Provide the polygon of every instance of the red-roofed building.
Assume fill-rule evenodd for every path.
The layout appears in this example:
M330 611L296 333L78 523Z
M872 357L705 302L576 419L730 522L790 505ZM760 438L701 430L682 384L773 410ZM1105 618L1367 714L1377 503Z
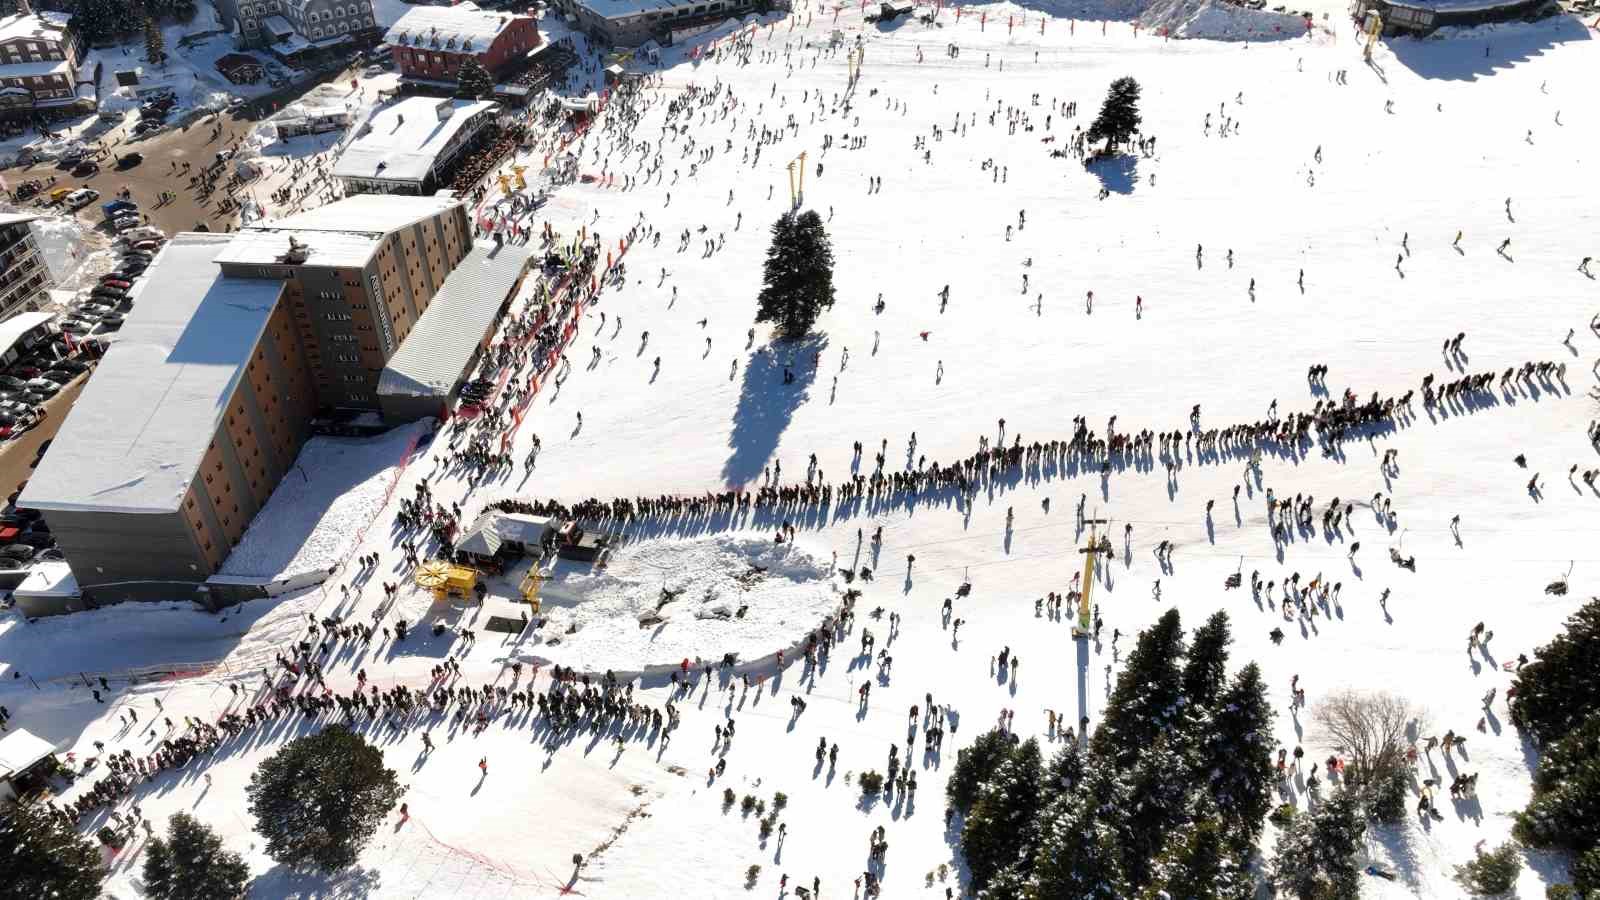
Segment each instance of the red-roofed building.
M420 6L407 11L385 35L384 43L392 48L396 66L405 78L439 81L453 81L463 60L472 56L490 73L497 76L539 46L541 42L535 19L529 16L455 7Z

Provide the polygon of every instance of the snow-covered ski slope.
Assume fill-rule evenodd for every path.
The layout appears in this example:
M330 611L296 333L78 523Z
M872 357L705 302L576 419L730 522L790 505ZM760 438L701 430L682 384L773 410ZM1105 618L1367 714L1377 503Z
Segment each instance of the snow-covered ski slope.
M1176 604L1191 629L1219 607L1234 616L1233 662L1260 661L1275 691L1280 742L1321 760L1333 749L1287 707L1294 674L1310 701L1343 686L1396 690L1430 709L1429 734L1467 734L1466 754L1430 757L1416 777L1481 772L1476 800L1438 802L1444 821L1371 831L1370 860L1400 875L1363 884L1364 898L1461 897L1449 873L1481 841L1500 842L1526 798L1535 757L1506 721L1504 664L1546 640L1595 585L1598 495L1566 471L1600 466L1588 439L1600 287L1575 268L1600 249L1592 175L1600 118L1589 96L1599 56L1584 26L1568 18L1380 47L1369 69L1350 29L1273 42L1165 41L1121 23L1039 22L1038 12L1004 5L932 28L911 21L882 32L845 12L838 28L867 36L863 73L847 115L829 110L845 86L845 53L790 47L827 42L831 12L757 36L753 56L671 64L642 122L609 132L606 113L580 146L585 173L615 173L617 187L568 186L539 214L567 234L584 224L610 244L642 219L665 234L628 249L626 287L606 291L568 352L575 373L539 396L511 452L520 461L537 432L544 445L535 472L471 487L434 476L433 492L473 513L500 497L603 498L756 486L775 459L788 482L803 476L812 452L828 481L846 478L859 440L866 473L884 440L889 468L968 455L982 438L1067 439L1079 414L1097 431L1186 430L1195 403L1207 429L1313 407L1307 367L1325 363L1330 395L1389 396L1460 376L1439 345L1464 331L1465 373L1494 372L1540 359L1567 363L1566 378L1427 413L1420 404L1399 428L1345 444L1342 456L1266 454L1258 483L1238 455L1111 474L1050 472L982 492L970 507L944 496L844 518L798 517L803 547L881 569L862 599L862 621L815 681L791 666L745 696L696 692L669 747L581 738L550 751L523 718L473 737L435 725L436 753L421 755L420 729L374 732L409 786L410 823L382 828L359 873L333 885L287 872L254 850L241 792L255 763L297 730L274 724L207 765L160 778L139 802L155 820L192 805L262 872L255 896L554 897L572 874L571 854L591 854L573 889L588 898L744 897L746 867L761 864L755 895L775 895L779 876L849 897L874 826L888 828L885 897L943 896L924 877L955 858L941 795L955 752L1011 708L1019 734L1044 736L1047 709L1094 721L1130 635ZM770 222L788 206L786 162L806 151L805 205L825 217L837 259L838 300L803 351L748 339ZM1091 121L1110 80L1134 75L1156 151L1102 177L1050 152ZM941 759L919 766L917 800L863 806L845 774L878 768L927 693L959 714ZM64 742L142 746L118 730L120 703L152 711L151 688L118 694L109 710L59 686L35 693L7 682L5 700L20 721ZM1065 623L1034 616L1034 598L1068 589L1082 562L1075 506L1110 521L1118 556L1097 590L1105 642L1079 648ZM357 552L383 551L385 568L347 605L333 592L286 599L235 636L204 632L207 651L236 638L230 657L260 667L305 610L363 615L379 606L395 555L382 526ZM1301 627L1222 583L1240 568L1280 582L1294 573L1342 582L1337 614ZM36 626L7 622L0 649L46 636L55 654L26 657L65 670L116 638L124 608ZM379 683L423 685L449 644L423 638L338 656L329 684L348 691L360 666ZM641 155L622 158L617 135L662 144L666 105L687 86L724 84L739 105L696 108L687 132L663 143L663 182L622 191ZM1356 504L1340 534L1297 537L1278 556L1265 519L1265 489ZM789 798L786 841L758 842L755 819L720 811L722 790ZM169 711L211 716L230 696L223 671L158 689ZM485 633L461 664L475 686L537 651ZM887 684L848 660L864 625L896 659ZM1531 897L1565 876L1558 859L1530 853L1519 890ZM710 785L712 725L737 718L727 773ZM792 113L799 128L742 165L749 124L780 130ZM969 578L959 645L940 624L939 605ZM1008 645L1029 672L1001 683L989 658ZM137 856L124 855L108 888L136 897ZM813 772L817 738L841 744L838 773ZM722 527L695 521L647 528L663 540ZM1496 633L1485 654L1467 655L1467 634L1479 620ZM1398 523L1387 529L1368 508L1376 491L1391 499ZM864 614L879 605L904 617L896 637ZM1161 573L1151 552L1159 540L1174 542L1173 572ZM1483 734L1475 730L1487 688L1500 688ZM406 469L395 496L409 496L426 463ZM1418 561L1414 575L1389 563L1390 546ZM874 677L870 708L859 713L854 688ZM1570 595L1541 593L1572 565ZM881 558L856 541L883 525ZM635 697L660 706L667 690L654 682ZM1398 473L1386 478L1378 460L1399 450ZM1008 106L1035 127L1008 129ZM791 727L793 693L810 703Z

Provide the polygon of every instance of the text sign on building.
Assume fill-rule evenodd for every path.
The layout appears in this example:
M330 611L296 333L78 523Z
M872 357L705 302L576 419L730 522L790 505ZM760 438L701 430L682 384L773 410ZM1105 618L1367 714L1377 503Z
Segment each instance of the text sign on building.
M392 328L388 313L386 299L382 293L376 273L371 273L368 278L372 295L372 299L376 309L376 317L383 338L386 358L393 354L395 348Z

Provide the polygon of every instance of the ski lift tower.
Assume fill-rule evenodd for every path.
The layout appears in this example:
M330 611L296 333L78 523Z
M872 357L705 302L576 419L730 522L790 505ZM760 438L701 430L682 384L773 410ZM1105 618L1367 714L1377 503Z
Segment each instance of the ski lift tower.
M1084 520L1090 528L1090 535L1085 547L1079 549L1078 553L1085 555L1085 563L1079 600L1078 623L1073 629L1073 637L1077 639L1086 639L1090 636L1092 628L1091 615L1091 597L1097 558L1102 554L1109 558L1113 552L1108 539L1102 540L1098 534L1098 525L1109 525L1110 519L1093 518Z

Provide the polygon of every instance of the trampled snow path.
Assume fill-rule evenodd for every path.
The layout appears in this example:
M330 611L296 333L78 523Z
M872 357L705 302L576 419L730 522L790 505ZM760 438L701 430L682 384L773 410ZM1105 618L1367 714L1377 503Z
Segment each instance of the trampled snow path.
M853 633L814 680L792 665L749 693L696 692L669 747L583 738L549 752L525 720L454 738L424 758L419 731L373 731L406 782L417 827L388 828L362 860L369 870L329 893L386 897L555 896L576 852L594 855L575 886L586 898L743 897L746 867L761 864L756 895L773 895L779 875L847 897L876 824L889 829L886 897L923 896L925 875L953 859L940 797L954 752L1012 708L1019 733L1044 734L1046 709L1095 719L1118 661L1110 643L1079 647L1063 623L1034 617L1033 599L1068 587L1080 563L1076 505L1134 529L1098 595L1107 630L1130 635L1175 604L1191 629L1218 607L1233 614L1236 663L1258 659L1277 693L1280 741L1321 759L1331 748L1286 706L1294 674L1312 702L1338 686L1397 689L1430 708L1431 732L1469 735L1465 756L1434 757L1417 775L1481 772L1477 799L1439 805L1445 821L1373 832L1371 858L1402 877L1364 884L1364 898L1459 897L1449 869L1509 833L1509 814L1527 802L1530 760L1499 699L1478 734L1483 691L1510 683L1501 666L1546 640L1594 586L1596 494L1565 472L1600 465L1584 436L1597 340L1586 328L1600 291L1574 267L1597 249L1589 178L1600 120L1586 95L1596 61L1591 34L1569 18L1382 47L1368 70L1347 27L1330 37L1270 43L1164 42L1115 23L1108 28L994 24L1021 7L990 7L989 22L869 29L865 69L848 119L825 109L845 84L842 52L787 74L783 43L825 42L831 22L755 41L779 58L673 64L634 137L661 143L664 106L684 85L730 85L741 102L728 120L700 120L664 148L665 181L633 190L567 187L541 212L566 232L583 223L613 240L645 217L664 237L629 249L627 287L606 293L569 351L575 375L539 397L511 452L520 461L537 432L544 447L534 474L467 486L436 477L434 491L474 512L500 497L690 494L759 481L774 458L793 480L814 451L826 479L845 478L857 439L894 467L966 455L1006 417L1008 441L1069 437L1075 414L1095 428L1184 430L1196 402L1207 428L1313 406L1306 367L1326 363L1331 393L1400 395L1429 374L1454 379L1439 342L1464 331L1467 372L1500 371L1528 360L1567 360L1566 383L1437 413L1344 447L1344 459L1266 457L1261 482L1244 479L1242 462L1189 462L1170 484L1160 470L1028 480L980 496L969 509L935 501L837 521L800 518L802 544L852 557L860 530L884 525L881 576L861 602L899 612L893 669L859 713L854 690L875 670L852 665ZM838 304L818 323L821 362L747 338L769 222L786 206L784 163L808 151L807 204L825 216L837 255ZM117 694L109 711L77 693L8 681L4 699L20 723L75 746L145 747L143 735L117 736L121 705L211 715L231 697L220 674ZM140 801L154 820L192 805L263 873L262 897L323 891L322 883L290 879L254 849L241 791L254 764L296 729L277 725L211 760L209 791L194 768L163 777ZM0 659L37 665L166 651L184 635L122 628L123 608L0 632ZM1109 80L1127 73L1143 83L1145 123L1159 150L1101 178L1049 153L1092 117ZM918 768L918 801L860 807L846 775L878 767L927 693L959 714L943 757ZM1343 583L1337 615L1299 627L1221 583L1238 568L1280 581L1294 572ZM347 691L361 667L379 683L425 684L450 642L417 640L338 652L329 684ZM1342 533L1295 540L1278 560L1265 520L1263 489L1357 504ZM235 657L256 659L293 640L306 597L238 612ZM724 784L741 794L788 794L787 841L760 845L753 821L719 809ZM461 662L469 682L480 686L529 647L485 633ZM344 610L359 617L378 607L396 555L375 527L360 551L383 550L385 566ZM753 165L739 162L754 111L764 127L800 126ZM713 726L732 714L739 724L726 775L708 785ZM604 165L605 117L581 146L586 171L632 173L639 156ZM1536 854L1518 886L1525 897L1564 877L1560 862ZM939 605L967 577L960 645L940 626ZM1016 681L991 676L988 657L1007 645L1030 666ZM817 738L842 745L838 772L812 771ZM1486 656L1466 656L1466 635L1478 620L1496 632ZM649 528L652 539L721 530L702 521ZM1400 516L1391 532L1366 507L1380 490ZM1176 543L1172 574L1160 574L1150 550L1162 538ZM107 889L134 897L134 868L122 866ZM1079 119L1042 121L1061 100L1079 101ZM1391 545L1418 559L1415 575L1387 562ZM1569 597L1540 592L1573 564ZM1036 130L1007 128L1007 106L1026 112ZM651 680L634 696L659 707L667 693ZM1386 449L1400 451L1398 476L1378 471ZM429 467L415 465L400 482L402 496ZM787 700L797 691L810 705L796 721ZM701 259L705 240L726 235L722 250ZM952 304L941 315L936 294L948 282Z

